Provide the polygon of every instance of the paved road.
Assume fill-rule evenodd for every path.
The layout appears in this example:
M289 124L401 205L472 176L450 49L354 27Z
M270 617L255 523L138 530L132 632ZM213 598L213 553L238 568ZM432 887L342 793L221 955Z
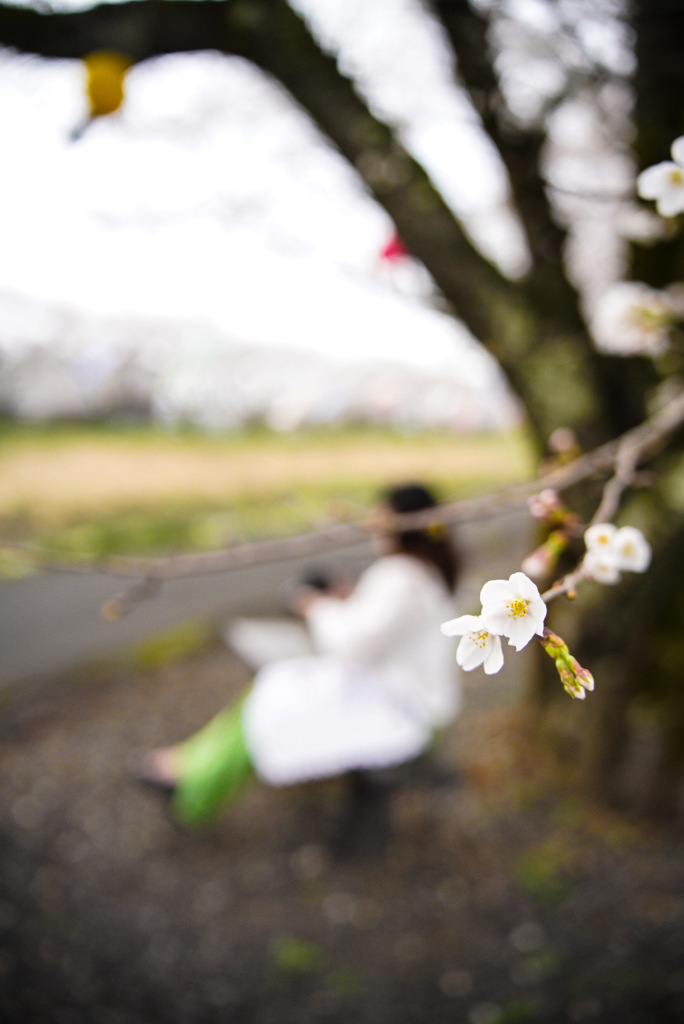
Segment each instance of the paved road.
M156 597L137 606L133 613L114 623L104 622L99 613L100 605L122 588L119 579L105 575L82 576L63 573L46 574L0 584L0 687L62 674L81 664L110 656L183 622L195 620L218 621L238 614L272 614L282 610L282 586L301 572L304 566L300 559L231 570L221 573L166 582ZM467 560L463 591L463 606L473 604L474 612L479 588L488 577L508 575L517 568L529 542L530 519L523 513L470 525L459 532ZM368 562L371 550L361 545L314 558L315 565L351 566L355 572Z

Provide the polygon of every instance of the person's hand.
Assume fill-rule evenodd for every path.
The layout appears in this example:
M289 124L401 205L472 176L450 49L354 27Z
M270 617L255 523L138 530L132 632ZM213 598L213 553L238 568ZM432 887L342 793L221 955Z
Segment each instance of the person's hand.
M314 603L323 596L321 591L314 588L303 586L299 586L292 590L288 596L288 604L292 612L301 616L305 616Z

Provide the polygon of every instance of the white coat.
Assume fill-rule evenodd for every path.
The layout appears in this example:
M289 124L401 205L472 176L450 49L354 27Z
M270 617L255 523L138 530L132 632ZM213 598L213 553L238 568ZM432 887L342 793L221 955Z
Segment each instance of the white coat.
M396 554L380 558L361 576L352 594L346 599L324 596L314 602L306 618L316 654L272 662L258 671L244 707L245 736L257 776L271 785L282 785L338 774L354 769L388 767L414 758L429 746L435 730L451 721L459 710L460 692L452 646L440 631L440 624L454 615L452 600L436 570L412 556Z

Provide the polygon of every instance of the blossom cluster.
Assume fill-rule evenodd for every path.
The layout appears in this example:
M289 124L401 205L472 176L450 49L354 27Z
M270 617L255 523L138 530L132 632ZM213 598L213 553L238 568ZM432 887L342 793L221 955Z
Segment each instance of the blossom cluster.
M597 346L603 351L617 355L630 356L643 354L653 356L662 353L669 345L673 326L683 315L676 287L656 289L638 281L621 281L609 288L598 302L592 316L591 331ZM657 213L663 218L672 218L684 211L684 136L675 139L671 147L671 160L663 161L644 170L637 178L637 192L642 199L655 201Z
M535 634L542 637L547 608L535 584L523 572L515 572L506 580L491 580L484 584L480 596L482 607L480 615L464 615L444 623L441 628L446 636L461 636L456 655L457 663L468 672L482 664L486 674L493 674L499 671L504 663L501 637L507 638L510 645L519 651L526 646Z
M588 578L604 584L614 584L618 582L622 571L643 572L648 568L651 560L651 547L641 531L631 526L617 527L611 523L601 523L590 527L584 534L586 550L582 563L583 574Z
M484 584L480 593L481 611L479 615L463 615L443 623L440 630L447 636L460 636L455 660L466 672L482 666L487 675L495 674L502 668L504 661L502 638L518 651L524 648L535 635L539 636L544 649L553 659L566 692L574 698L584 699L586 691L594 689L593 675L570 654L564 640L544 627L548 608L536 585L524 572L515 572L506 580L491 580ZM582 578L608 584L618 583L622 571L644 572L651 562L651 547L640 530L631 526L618 527L611 523L600 523L589 527L584 534L586 548L579 573L567 578ZM545 497L546 512L557 512L560 507L550 501L550 492Z

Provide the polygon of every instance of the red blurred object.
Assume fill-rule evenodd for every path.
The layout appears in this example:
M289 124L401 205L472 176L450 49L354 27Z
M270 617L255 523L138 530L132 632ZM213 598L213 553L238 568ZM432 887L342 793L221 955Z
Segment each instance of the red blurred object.
M404 259L410 255L399 236L395 233L387 244L382 249L380 255L381 260L391 263L395 263Z

